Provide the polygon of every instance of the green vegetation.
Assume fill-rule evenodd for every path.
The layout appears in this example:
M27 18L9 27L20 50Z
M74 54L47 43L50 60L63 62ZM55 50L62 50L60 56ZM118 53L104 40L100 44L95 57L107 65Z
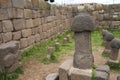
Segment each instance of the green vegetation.
M92 75L91 80L97 80L95 76L96 74L96 66L94 64L92 71Z
M105 63L111 68L109 69L117 72L120 72L120 60L119 63Z
M110 57L110 54L108 53L104 53L103 51L102 56L106 58Z
M19 75L19 74L23 74L23 72L22 68L18 68L15 72L4 72L0 73L0 80L17 80L17 79Z
M65 32L67 33L57 36L57 38L51 40L51 41L45 43L41 43L43 44L37 46L33 46L32 48L28 50L23 52L22 59L24 61L36 58L37 59L38 59L42 62L47 64L53 62L58 62L60 58L59 56L62 54L64 54L68 52L69 50L73 50L74 48L74 42L72 38L71 42L67 43L67 45L64 45L63 42L63 38L64 38L68 35L74 36L72 35L74 34L70 31ZM47 54L47 50L48 52L47 48L50 47L54 47L56 42L59 42L60 44L60 50L58 51L54 50L50 59L46 58Z
M93 32L92 33L92 50L94 51L98 51L96 50L100 47L102 47L102 40L103 42L102 37L101 30L97 30Z

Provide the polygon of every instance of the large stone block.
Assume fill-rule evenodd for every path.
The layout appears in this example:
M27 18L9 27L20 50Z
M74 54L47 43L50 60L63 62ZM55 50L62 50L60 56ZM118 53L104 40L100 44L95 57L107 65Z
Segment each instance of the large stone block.
M2 35L0 33L0 45L2 42Z
M95 76L97 80L109 80L109 76L108 73L100 71L96 71L96 75Z
M7 10L5 9L0 8L0 20L8 19L9 17Z
M32 36L28 37L28 44L29 46L35 43L35 36Z
M12 0L13 6L15 8L24 8L24 0Z
M26 19L26 28L30 28L34 27L33 24L33 20L32 19L28 19L27 21Z
M14 28L16 31L21 30L25 28L25 20L23 19L14 19L13 22Z
M27 8L32 8L32 4L31 0L24 0L24 7Z
M0 23L0 34L3 30L3 26L1 20Z
M12 32L8 32L6 33L2 33L2 36L3 42L7 42L12 40Z
M59 80L69 80L69 71L70 69L73 65L73 60L66 60L59 68Z
M35 37L35 41L36 43L40 41L41 39L40 38L40 34L36 34Z
M32 30L30 29L26 29L22 30L22 37L25 37L23 38L28 37L32 34Z
M9 32L13 31L13 25L11 21L9 20L4 20L3 22L2 20L3 32Z
M69 72L70 76L70 80L91 80L92 74L92 70L87 69L89 70L85 69L86 70L82 69L74 68L72 67L70 70L70 74Z
M101 65L97 67L96 70L99 71L105 72L109 74L110 72L110 67L107 65Z
M39 32L39 28L37 27L33 28L32 29L32 34L34 35L38 33Z
M40 25L40 18L35 18L37 19L33 19L34 28L35 27Z
M18 32L13 32L13 40L19 40L20 39L22 35L20 34L22 34L21 31L16 31Z
M39 7L39 0L31 0L33 5L33 9L38 9Z
M12 1L10 0L0 0L0 7L3 8L8 8L12 7Z
M13 8L13 17L16 18L23 18L24 16L24 10L22 9L17 8Z
M22 38L20 41L20 48L22 49L27 47L28 46L28 42L27 38Z
M27 18L31 18L32 16L32 11L29 9L24 9L24 17Z

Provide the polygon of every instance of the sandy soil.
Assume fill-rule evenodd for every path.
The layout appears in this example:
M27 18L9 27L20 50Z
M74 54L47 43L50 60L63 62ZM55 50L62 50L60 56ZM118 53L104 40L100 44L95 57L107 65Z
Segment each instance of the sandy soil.
M60 65L61 64L66 60L68 59L72 59L73 57L73 55L74 51L70 51L69 53L61 56L62 60L58 63L44 64L40 62L39 61L34 59L34 60L27 62L25 62L23 66L24 70L24 74L20 75L19 79L17 80L45 80L45 77L50 73L57 72ZM103 53L103 48L98 48L98 50L97 51L93 51L94 58L94 62L96 66L97 65L105 64L107 60L107 58L103 58L101 55L102 51ZM116 78L119 74L120 76L120 73L115 72L111 71L110 78L110 80L116 80Z

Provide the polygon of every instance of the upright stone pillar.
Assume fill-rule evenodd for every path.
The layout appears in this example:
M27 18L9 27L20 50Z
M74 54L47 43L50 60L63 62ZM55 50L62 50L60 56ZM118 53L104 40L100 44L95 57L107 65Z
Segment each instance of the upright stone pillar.
M83 13L85 14L81 13L80 15L76 16L73 20L72 26L71 28L73 32L74 30L75 42L75 52L74 56L73 65L75 68L84 69L92 69L94 60L92 53L91 38L91 33L94 29L94 23L92 18L89 14Z
M113 63L119 63L118 57L119 55L120 44L120 40L115 38L115 39L112 40L110 45L111 47L111 51L110 58L108 62Z
M103 52L103 53L110 54L111 50L110 43L111 45L111 42L114 38L113 34L109 32L107 32L104 37L105 39L105 48Z

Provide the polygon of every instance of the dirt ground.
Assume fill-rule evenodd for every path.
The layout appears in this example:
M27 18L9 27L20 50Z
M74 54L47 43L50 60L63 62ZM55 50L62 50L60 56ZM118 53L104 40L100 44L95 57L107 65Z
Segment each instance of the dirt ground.
M39 61L34 59L34 60L27 62L25 62L23 66L24 70L24 74L20 75L19 79L17 80L45 80L45 78L49 73L53 73L58 71L59 66L66 60L68 59L72 59L73 57L73 55L74 51L70 51L70 52L67 53L69 54L65 54L61 56L62 60L58 63L44 64ZM94 64L97 65L105 64L107 60L107 58L103 58L101 55L102 51L103 53L103 48L98 48L98 50L97 51L93 51L94 59ZM110 78L110 80L116 80L116 78L119 74L120 76L120 73L115 72L111 71Z

